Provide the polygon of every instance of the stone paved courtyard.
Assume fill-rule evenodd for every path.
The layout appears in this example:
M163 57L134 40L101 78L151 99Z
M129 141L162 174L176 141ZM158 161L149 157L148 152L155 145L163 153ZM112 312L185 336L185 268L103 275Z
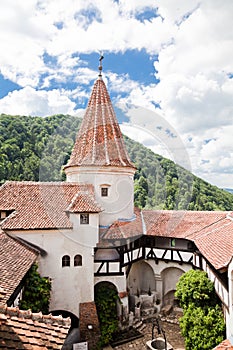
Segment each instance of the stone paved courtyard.
M161 324L162 327L165 332L167 341L172 345L174 350L185 350L184 341L184 340L181 335L180 328L178 324L170 323L171 322L162 321ZM113 349L120 350L126 350L130 349L141 350L146 350L146 343L147 341L152 339L152 324L150 323L149 322L141 332L141 333L145 336L141 338L124 344L116 347ZM154 330L154 336L156 337L158 336L156 328Z

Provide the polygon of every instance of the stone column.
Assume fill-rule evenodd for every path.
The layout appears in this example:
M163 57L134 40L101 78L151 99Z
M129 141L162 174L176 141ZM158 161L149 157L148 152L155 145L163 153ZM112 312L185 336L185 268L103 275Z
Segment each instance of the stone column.
M156 283L156 290L158 293L158 297L162 302L163 294L163 282L160 274L156 274L156 272L154 275Z

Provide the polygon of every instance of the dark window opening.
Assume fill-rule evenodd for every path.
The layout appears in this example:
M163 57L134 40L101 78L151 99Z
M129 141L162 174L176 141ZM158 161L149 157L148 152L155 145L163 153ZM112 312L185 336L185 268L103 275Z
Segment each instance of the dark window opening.
M82 266L82 256L78 254L74 257L74 266Z
M108 195L108 188L106 187L102 187L101 190L101 196L103 197L107 197Z
M70 266L70 256L68 255L64 255L62 258L62 267L65 267Z
M84 214L80 214L80 224L89 224L89 214L87 213L82 213Z

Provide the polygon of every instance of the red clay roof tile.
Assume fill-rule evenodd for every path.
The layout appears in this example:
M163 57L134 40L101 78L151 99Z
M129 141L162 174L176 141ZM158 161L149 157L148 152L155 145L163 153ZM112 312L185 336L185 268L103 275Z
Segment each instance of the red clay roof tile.
M115 239L128 238L141 235L143 234L143 226L140 209L136 208L135 209L135 218L131 221L117 221L115 222L106 230L103 238L109 240ZM100 245L101 247L101 242Z
M13 238L8 235L0 230L0 292L0 296L1 302L6 302L10 297L22 279L38 256L39 253Z
M136 237L141 234L145 234L153 236L187 239L193 241L203 255L217 270L227 266L231 260L233 255L233 217L232 213L219 211L169 211L163 210L159 211L153 210L143 210L141 216L140 211L136 208L136 220L129 222L122 222L118 221L112 224L105 232L102 236L103 240L100 242L99 247L107 247L107 240L116 239L123 239Z
M72 200L70 204L67 209L68 213L69 212L77 213L82 212L97 213L101 211L103 211L94 199L92 194L91 196L89 193L77 193Z
M213 349L214 350L232 350L233 348L233 346L229 340L227 340L229 339L225 340Z
M153 235L188 239L194 242L202 254L216 269L220 269L228 265L232 258L233 254L233 248L232 244L233 238L233 218L229 212L211 211L212 212L204 211L143 211L143 216L146 226L148 235Z
M94 193L92 185L85 185L74 183L58 182L25 182L8 181L0 187L0 210L15 210L2 222L1 227L8 230L29 229L41 229L64 228L73 228L66 211L67 208L78 193L82 192L82 201L76 202L75 211L84 212L89 208L98 212L96 204L94 206Z
M91 96L78 134L76 140L69 162L65 167L76 166L113 166L134 167L130 160L125 147L123 139L111 101L104 82L100 76L94 84Z
M10 308L4 305L0 304L0 348L4 347L4 349L36 349L40 350L47 349L60 349L66 338L71 324L70 319L65 319L61 317L55 317L51 315L47 315L46 317L40 315L40 318L29 311L20 310L17 308ZM30 317L30 326L27 325L29 320L28 317ZM11 316L16 314L16 316ZM39 323L41 327L38 326Z

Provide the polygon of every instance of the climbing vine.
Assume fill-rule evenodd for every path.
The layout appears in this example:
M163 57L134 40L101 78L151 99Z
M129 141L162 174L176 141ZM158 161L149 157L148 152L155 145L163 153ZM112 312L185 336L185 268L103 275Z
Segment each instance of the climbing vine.
M44 277L41 277L37 270L39 265L33 264L26 276L25 283L22 295L22 298L19 303L19 307L26 310L30 308L32 312L37 312L41 311L44 314L48 314L49 310L50 293L51 289L51 283L49 279Z
M95 300L98 316L99 318L101 335L100 340L100 345L103 346L109 344L113 338L113 334L118 330L117 307L118 294L116 290L111 288L107 283L102 285L95 289Z

